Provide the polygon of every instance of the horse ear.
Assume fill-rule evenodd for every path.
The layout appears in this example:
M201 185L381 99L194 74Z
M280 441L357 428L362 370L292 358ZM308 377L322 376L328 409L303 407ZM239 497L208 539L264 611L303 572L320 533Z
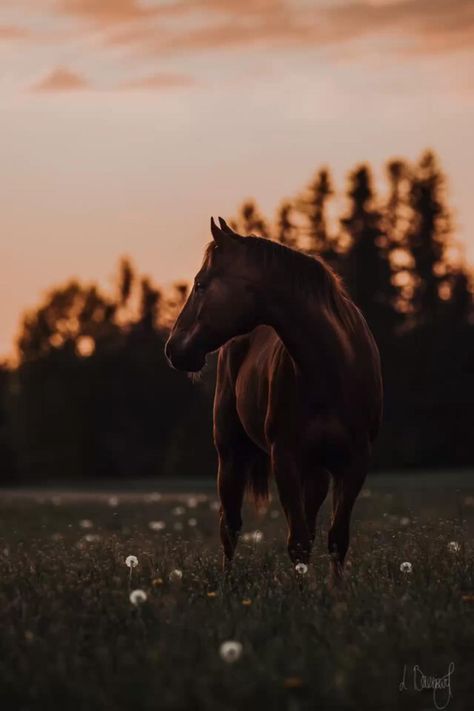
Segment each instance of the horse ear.
M216 224L213 217L211 215L210 223L211 233L213 238L216 243L220 244L224 241L226 236L222 229Z
M229 226L223 218L219 216L218 218L222 231L223 231L229 234L234 235L236 234Z

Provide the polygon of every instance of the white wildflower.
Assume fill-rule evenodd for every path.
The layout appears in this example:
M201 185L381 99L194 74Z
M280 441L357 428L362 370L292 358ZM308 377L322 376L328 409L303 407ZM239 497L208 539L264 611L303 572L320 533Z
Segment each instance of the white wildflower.
M160 521L150 521L148 525L151 530L156 531L160 531L166 528L166 524L164 521L158 520Z
M134 568L139 565L138 564L138 559L137 557L133 555L129 555L125 560L125 564L130 568Z
M308 567L305 563L299 563L295 565L295 572L299 575L306 575L308 571Z
M225 662L229 663L233 663L237 661L241 656L242 652L242 645L240 642L233 640L228 640L230 641L223 642L220 646L219 652L221 657Z
M129 598L131 603L135 606L142 604L147 600L147 596L146 592L140 589L136 589L131 592Z

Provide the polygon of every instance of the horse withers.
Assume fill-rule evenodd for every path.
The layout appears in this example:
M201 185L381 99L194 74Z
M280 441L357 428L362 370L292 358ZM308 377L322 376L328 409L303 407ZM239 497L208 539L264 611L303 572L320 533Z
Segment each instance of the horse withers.
M259 503L267 497L269 475L273 473L288 525L288 550L292 563L307 562L315 535L316 517L332 479L332 516L328 539L333 579L339 579L349 543L349 527L352 508L366 476L371 445L379 428L382 409L382 385L379 352L364 317L347 295L339 279L323 261L260 237L238 235L219 217L220 227L211 219L212 242L208 246L193 287L166 344L166 355L172 367L193 373L202 369L207 354L219 349L217 380L214 404L214 440L218 455L218 489L220 500L220 532L226 568L231 564L242 523L241 512L244 493L248 486Z

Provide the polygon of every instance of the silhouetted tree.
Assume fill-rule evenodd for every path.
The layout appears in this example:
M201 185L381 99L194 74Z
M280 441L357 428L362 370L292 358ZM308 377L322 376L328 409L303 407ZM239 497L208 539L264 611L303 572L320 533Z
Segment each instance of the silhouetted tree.
M388 343L398 314L395 308L396 288L392 282L392 273L388 253L386 236L384 232L382 214L376 204L370 172L366 165L357 168L349 176L348 196L350 205L348 214L341 221L350 238L350 245L345 262L345 275L348 288L356 303L361 309L381 342Z
M410 197L410 184L411 170L406 161L397 159L389 161L386 167L386 174L388 179L389 193L383 212L383 244L391 269L391 281L395 288L392 296L397 310L402 314L407 314L411 312L414 289L413 265L413 259L408 249L407 238L407 232L411 216Z
M241 207L237 219L234 224L236 224L236 228L246 235L254 234L261 237L270 238L270 231L267 222L260 213L256 203L254 200L246 200Z
M276 240L282 244L289 247L296 248L298 244L298 231L291 218L292 216L293 206L290 201L284 201L278 209L275 234Z
M410 196L412 212L411 222L407 235L407 244L414 261L415 280L414 309L418 319L433 321L438 314L441 302L440 287L446 279L446 249L451 232L450 215L445 203L445 179L432 152L427 151L422 156L416 167L412 178Z
M13 481L17 473L17 469L13 447L12 434L10 429L9 406L9 390L11 386L11 370L7 364L0 362L0 482Z
M118 280L119 296L119 306L126 306L131 294L135 276L131 261L125 257L121 259L119 266L119 276Z
M319 170L315 177L298 201L298 207L306 222L307 250L309 254L322 257L333 266L337 267L339 256L337 238L329 233L327 217L327 205L334 193L329 172L326 168Z
M159 320L159 308L161 296L160 291L153 286L148 278L143 278L140 283L141 295L139 321L142 327L149 331L154 329L157 325Z

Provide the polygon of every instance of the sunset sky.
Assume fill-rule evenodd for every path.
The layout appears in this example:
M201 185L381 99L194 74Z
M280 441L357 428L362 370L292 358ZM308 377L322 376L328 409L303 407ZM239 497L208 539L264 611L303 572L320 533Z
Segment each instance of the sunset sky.
M0 114L1 118L0 207L0 356L10 353L21 312L37 303L46 288L74 276L108 285L120 254L130 254L138 268L162 284L193 275L199 263L211 214L231 216L245 197L253 196L270 217L282 198L296 193L322 164L330 165L341 190L346 172L360 161L371 161L381 178L384 160L397 155L415 159L426 146L436 149L449 179L450 202L455 209L455 223L469 260L474 264L474 0L0 0Z

